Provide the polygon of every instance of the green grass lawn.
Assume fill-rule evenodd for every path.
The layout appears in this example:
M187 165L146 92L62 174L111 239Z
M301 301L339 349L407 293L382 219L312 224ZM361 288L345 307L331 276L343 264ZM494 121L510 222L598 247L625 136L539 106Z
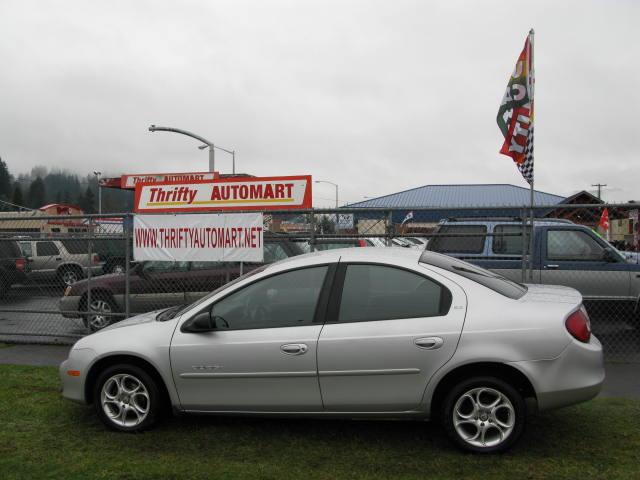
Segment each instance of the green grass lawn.
M391 422L236 419L208 417L186 417L167 420L154 430L138 435L116 433L105 430L90 408L62 400L56 368L0 365L0 478L79 478L131 479L142 478L167 479L171 478L324 479L348 478L385 479L529 479L554 478L640 479L640 402L626 399L599 399L586 404L532 417L527 430L517 447L506 455L482 456L462 453L451 446L437 425L419 422Z

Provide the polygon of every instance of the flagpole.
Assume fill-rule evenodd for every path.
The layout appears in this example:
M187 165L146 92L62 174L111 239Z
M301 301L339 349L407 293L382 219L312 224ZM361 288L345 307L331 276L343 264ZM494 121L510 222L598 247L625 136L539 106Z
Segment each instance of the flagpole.
M535 168L535 162L530 185L530 209L531 227L530 240L529 263L529 280L533 282L533 260L534 238L534 190ZM531 28L529 34L529 56L530 62L529 79L532 75L534 71L534 37L535 33L533 28ZM534 86L530 79L529 81L531 83L527 86L530 90L528 93L531 104L530 111L531 124L528 128L533 129L535 120L534 113ZM534 135L533 142L535 139Z

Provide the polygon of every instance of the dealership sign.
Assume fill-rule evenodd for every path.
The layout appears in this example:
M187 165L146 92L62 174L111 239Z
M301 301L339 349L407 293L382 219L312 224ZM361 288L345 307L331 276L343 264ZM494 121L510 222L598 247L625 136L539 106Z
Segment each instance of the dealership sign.
M203 181L213 180L219 178L218 172L190 172L186 173L164 173L142 174L125 174L120 177L120 189L135 189L136 185L140 183L180 182Z
M151 215L135 215L134 220L133 243L134 260L139 261L240 261L263 262L263 218L261 213L235 214Z
M249 177L220 179L211 181L165 182L137 184L135 192L135 211L140 213L161 212L188 212L222 210L270 210L311 208L311 176L286 176L284 177Z

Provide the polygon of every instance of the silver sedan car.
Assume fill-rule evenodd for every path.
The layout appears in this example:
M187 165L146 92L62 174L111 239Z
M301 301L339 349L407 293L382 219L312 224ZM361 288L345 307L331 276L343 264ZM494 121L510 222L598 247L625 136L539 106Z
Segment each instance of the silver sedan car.
M602 346L592 334L580 293L568 287L523 285L448 256L409 249L352 248L308 254L261 267L215 291L193 304L145 314L120 322L78 341L60 367L64 397L93 405L99 417L108 427L123 431L140 431L156 423L167 406L178 412L219 414L428 419L440 420L452 440L462 448L477 452L498 452L511 447L523 432L527 413L569 405L591 399L599 393L604 377Z

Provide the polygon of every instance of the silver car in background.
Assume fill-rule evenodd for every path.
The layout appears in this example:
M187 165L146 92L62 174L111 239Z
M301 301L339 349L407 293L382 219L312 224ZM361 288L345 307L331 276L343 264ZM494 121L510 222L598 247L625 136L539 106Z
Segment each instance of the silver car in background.
M288 259L250 272L189 306L144 314L118 323L78 341L60 367L64 397L93 405L104 424L120 431L137 431L152 427L168 404L177 412L248 415L283 415L324 417L407 418L440 420L452 440L463 449L484 453L502 451L512 446L523 432L527 412L556 408L588 400L599 394L604 377L601 343L592 335L580 294L572 288L519 284L449 256L409 249L355 248L314 253Z

